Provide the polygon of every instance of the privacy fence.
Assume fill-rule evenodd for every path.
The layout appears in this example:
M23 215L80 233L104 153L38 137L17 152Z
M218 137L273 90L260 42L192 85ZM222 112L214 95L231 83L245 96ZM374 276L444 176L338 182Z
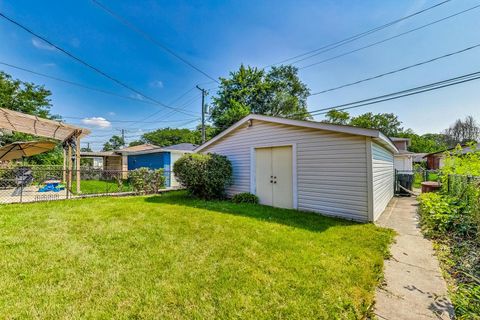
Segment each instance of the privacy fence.
M109 195L150 194L157 193L165 189L175 188L177 184L172 172L160 170L150 170L145 168L129 171L107 170L83 167L78 170L65 170L61 167L55 166L21 166L12 168L0 168L0 203L18 203L57 200Z

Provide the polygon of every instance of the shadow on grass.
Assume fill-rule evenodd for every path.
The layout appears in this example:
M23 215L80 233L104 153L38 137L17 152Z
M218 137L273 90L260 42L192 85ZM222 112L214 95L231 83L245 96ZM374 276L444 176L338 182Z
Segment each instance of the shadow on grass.
M275 223L316 232L321 232L331 227L338 226L345 226L358 225L359 223L336 218L322 216L314 213L287 209L274 208L269 206L249 204L236 204L226 200L215 200L207 201L188 196L185 192L179 191L165 193L160 195L145 198L146 202L152 203L176 205L208 210L226 214L241 216L255 219L271 223Z

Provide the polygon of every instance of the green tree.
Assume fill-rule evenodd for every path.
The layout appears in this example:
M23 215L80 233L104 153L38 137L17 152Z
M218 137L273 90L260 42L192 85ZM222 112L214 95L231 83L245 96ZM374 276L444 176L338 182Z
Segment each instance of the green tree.
M187 129L165 128L150 132L146 133L142 136L141 142L148 143L163 147L166 146L182 143L197 143L197 138L194 131Z
M103 147L103 151L108 151L117 150L121 148L125 145L125 142L123 138L117 135L113 135L104 145Z
M42 118L53 119L59 118L60 117L50 114L51 102L50 98L51 92L42 86L12 78L10 75L0 71L0 107L28 114L35 115Z
M365 113L355 117L351 117L349 113L345 111L333 109L326 113L326 119L324 122L336 124L348 125L379 130L388 136L398 136L405 131L401 125L402 123L394 113L382 113L374 114L370 112L369 113Z
M144 144L144 142L140 140L136 140L134 141L133 141L129 143L129 147L137 146L140 145Z
M217 133L224 130L243 117L251 113L282 117L294 119L309 119L310 116L307 110L307 98L309 94L309 90L305 84L301 82L297 75L298 69L292 66L285 66L273 67L268 73L264 70L241 65L238 71L231 72L229 78L220 78L221 84L216 96L213 97L210 119Z
M50 111L51 105L51 99L50 101L51 92L43 86L28 82L25 82L18 79L14 79L5 72L0 71L0 107L48 119L60 119L59 115L52 115ZM63 154L61 148L57 146L54 150L25 159L29 163L36 164L57 165L63 163ZM32 135L19 132L4 132L0 134L0 145L4 145L10 143L22 141L30 141L45 138L39 138Z
M403 133L398 136L401 137L410 138L411 144L408 149L412 152L419 153L428 153L435 152L447 149L448 145L446 144L444 134L436 134L428 133L423 135L419 135L415 133L412 129L408 129Z
M349 124L350 120L350 115L348 112L334 109L333 109L329 111L325 114L326 120L323 122L329 123L342 125L346 125Z
M365 128L370 128L379 130L383 133L388 136L393 137L397 136L403 132L403 127L401 127L402 122L398 120L398 118L395 114L391 113L382 113L374 114L370 112L354 117L352 117L349 123L350 125Z

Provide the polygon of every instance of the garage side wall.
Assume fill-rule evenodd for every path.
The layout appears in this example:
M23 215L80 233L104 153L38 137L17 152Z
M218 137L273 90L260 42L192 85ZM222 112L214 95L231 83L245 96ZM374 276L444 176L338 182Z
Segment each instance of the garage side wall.
M297 169L297 206L299 210L312 211L327 215L337 216L360 221L368 221L367 186L367 157L365 137L286 125L255 120L251 127L244 125L203 150L202 153L216 153L225 155L230 159L233 165L234 183L228 190L229 195L242 192L250 192L251 180L250 169L251 149L257 147L295 145Z
M373 191L373 201L374 221L378 218L385 209L394 194L394 156L391 152L375 142L372 142L372 169Z

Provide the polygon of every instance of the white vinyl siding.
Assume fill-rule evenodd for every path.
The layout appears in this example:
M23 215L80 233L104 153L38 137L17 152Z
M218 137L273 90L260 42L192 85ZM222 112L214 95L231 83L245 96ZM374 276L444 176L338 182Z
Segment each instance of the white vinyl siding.
M372 170L373 192L373 202L374 220L376 220L385 209L387 205L393 196L394 192L394 157L392 153L378 144L373 142L372 145Z
M292 145L296 144L296 154L297 172L297 205L298 209L362 221L368 221L367 186L367 164L366 141L364 136L341 133L254 120L253 126L243 125L204 149L202 153L216 153L226 155L233 164L234 184L227 190L230 195L241 192L250 192L250 165L251 149L257 147Z
M412 156L410 155L395 155L394 160L394 169L395 169L399 171L413 171L413 163Z

